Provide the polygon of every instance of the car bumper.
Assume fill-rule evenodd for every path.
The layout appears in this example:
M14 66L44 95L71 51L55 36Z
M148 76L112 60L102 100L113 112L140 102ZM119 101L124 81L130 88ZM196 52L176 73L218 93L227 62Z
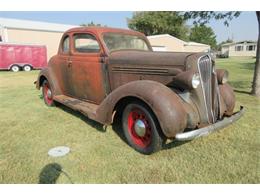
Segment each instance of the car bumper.
M186 141L190 140L203 136L205 136L212 132L225 127L241 118L245 111L243 107L244 106L240 106L240 111L239 111L235 113L231 116L229 117L225 117L224 119L213 124L202 128L186 132L176 134L175 139L179 141Z

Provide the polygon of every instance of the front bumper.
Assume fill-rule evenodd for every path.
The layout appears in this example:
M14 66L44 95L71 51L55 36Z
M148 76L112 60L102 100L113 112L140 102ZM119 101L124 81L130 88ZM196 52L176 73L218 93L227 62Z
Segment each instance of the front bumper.
M240 106L240 111L239 111L235 113L231 116L230 117L226 117L222 120L206 127L187 132L181 133L176 134L175 139L179 141L186 141L190 140L203 136L205 136L212 132L225 127L226 126L233 123L239 119L241 118L245 111L243 107L244 106Z

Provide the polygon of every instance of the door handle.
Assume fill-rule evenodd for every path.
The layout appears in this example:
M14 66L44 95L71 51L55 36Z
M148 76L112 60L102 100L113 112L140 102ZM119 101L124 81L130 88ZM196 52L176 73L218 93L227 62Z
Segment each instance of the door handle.
M73 62L69 60L68 63L68 67L71 67L72 63Z

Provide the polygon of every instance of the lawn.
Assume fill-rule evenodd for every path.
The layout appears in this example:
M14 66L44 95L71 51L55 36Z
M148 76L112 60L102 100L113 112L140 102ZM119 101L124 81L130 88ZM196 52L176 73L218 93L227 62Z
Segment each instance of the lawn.
M227 68L230 73L230 83L236 91L237 103L237 110L241 104L247 109L244 117L234 124L208 136L184 143L180 142L172 142L167 144L163 150L152 155L146 156L138 153L128 146L120 137L120 125L115 125L103 130L102 126L63 106L50 108L44 105L41 95L41 91L37 91L33 83L36 79L38 71L12 73L14 72L0 72L0 183L135 183L259 183L260 167L259 161L260 149L259 114L260 104L259 99L248 94L252 80L254 59L245 58L217 59L218 68ZM50 157L47 153L50 148L63 145L71 147L71 151L67 156L56 158Z

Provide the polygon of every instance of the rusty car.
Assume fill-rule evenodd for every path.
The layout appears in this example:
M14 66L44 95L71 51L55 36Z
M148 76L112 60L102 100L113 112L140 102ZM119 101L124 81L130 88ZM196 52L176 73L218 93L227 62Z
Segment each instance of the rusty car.
M144 34L132 30L102 27L78 27L66 31L62 36L57 54L49 60L48 67L40 71L36 82L36 89L41 89L46 106L54 106L57 102L62 104L82 113L89 118L105 125L111 125L115 120L115 116L121 117L122 131L128 144L140 153L150 154L161 149L168 139L183 141L191 140L226 126L239 119L244 112L242 105L239 111L234 112L235 104L235 96L231 86L227 83L229 71L222 69L216 69L215 59L208 53L164 52L157 52L153 51L150 43Z

